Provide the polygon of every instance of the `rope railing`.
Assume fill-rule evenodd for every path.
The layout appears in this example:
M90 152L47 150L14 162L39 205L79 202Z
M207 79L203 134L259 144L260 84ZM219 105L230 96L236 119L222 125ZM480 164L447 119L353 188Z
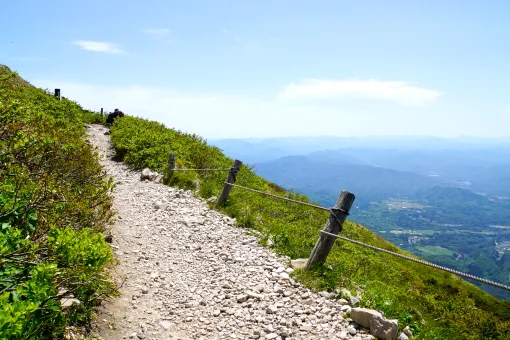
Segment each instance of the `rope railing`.
M421 264L464 277L473 280L486 284L510 291L510 286L499 283L485 279L442 266L408 256L370 245L342 236L334 234L321 230L321 233L356 244L365 247L369 248L376 251L382 252L398 257Z
M509 291L510 291L510 286L505 285L500 283L485 279L449 268L411 257L371 245L342 236L328 232L321 229L321 233L332 237L346 241L377 251L381 252L407 260L457 275L469 279ZM330 215L339 220L338 216L336 215L335 208L328 208L313 204L296 200L266 192L235 184L226 182L224 184L234 187L237 187L246 190L282 200L330 212ZM348 215L348 212L343 211L344 214Z
M276 195L262 191L250 188L236 184L225 182L224 184L231 186L240 188L249 191L276 198L282 200L288 201L290 202L299 204L327 211L330 211L330 209L320 206L309 203L296 200Z

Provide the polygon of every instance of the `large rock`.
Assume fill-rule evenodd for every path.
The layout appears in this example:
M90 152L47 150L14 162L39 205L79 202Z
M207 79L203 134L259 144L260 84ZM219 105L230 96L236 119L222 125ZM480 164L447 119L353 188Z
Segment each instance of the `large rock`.
M399 336L397 340L409 340L409 338L406 334L402 332Z
M246 295L247 295L249 299L250 298L261 300L264 298L264 295L255 293L250 291L248 291Z
M266 312L268 314L276 314L278 310L276 306L275 305L271 305L267 307Z
M166 330L171 329L169 328L173 325L168 321L164 320L161 320L159 324Z
M405 334L406 335L410 338L414 337L413 336L413 335L409 326L406 326L403 331Z
M208 203L215 203L217 201L217 197L215 196L213 196L209 198L206 200Z
M349 301L350 299L350 304L351 306L355 306L359 305L360 301L360 296L350 296Z
M350 303L345 299L342 298L337 301L339 303L337 304L343 305L347 305Z
M163 202L159 202L161 201L154 203L154 208L157 210L166 210L166 209L168 206L168 204Z
M306 264L308 260L309 259L303 258L305 259L299 259L291 260L291 267L295 269L301 269L305 268Z
M160 175L158 172L151 172L149 179L151 181L157 182L156 181ZM162 180L162 175L161 178Z
M387 340L397 340L398 332L398 320L389 320L385 319L381 313L377 311L364 308L352 308L350 312L350 316L353 321L362 326L369 329L371 334L376 337L380 339Z
M146 168L144 169L143 169L141 173L140 180L150 180L152 173L150 169Z
M61 305L62 309L65 309L70 307L73 305L80 305L81 303L81 301L75 298L64 298L60 300Z
M163 175L162 175L157 172L152 172L150 169L146 168L144 169L143 169L140 176L140 180L142 181L146 180L153 181L157 183L161 183L163 179Z

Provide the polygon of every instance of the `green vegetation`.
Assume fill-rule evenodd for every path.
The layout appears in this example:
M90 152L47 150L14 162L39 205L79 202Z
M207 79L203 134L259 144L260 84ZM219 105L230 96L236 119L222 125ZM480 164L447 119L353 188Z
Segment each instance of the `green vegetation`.
M428 253L432 255L443 256L453 256L454 254L455 253L451 251L445 248L444 248L437 246L427 246L423 247L419 247L418 250L424 253Z
M257 164L255 169L258 174L286 188L292 188L327 206L334 203L338 194L338 187L347 189L359 195L351 212L351 219L364 225L406 250L430 261L488 279L510 285L510 278L506 262L502 256L506 251L510 252L510 230L503 228L495 228L490 225L503 226L510 224L510 200L502 196L509 190L508 169L509 150L507 146L501 148L458 150L381 150L360 148L322 151L305 156L288 156L269 162ZM496 297L510 301L510 292L476 282L475 284ZM427 246L438 246L451 250L452 254L424 252L419 249ZM467 189L456 187L460 185L459 178L468 182ZM477 194L471 190L488 193L488 195ZM439 176L426 176L431 173L439 173ZM249 143L242 144L249 148ZM400 234L394 232L401 229Z
M409 324L419 339L510 339L510 303L499 300L455 276L384 254L380 254L353 244L337 241L325 265L312 272L295 271L295 276L311 287L330 290L343 287L363 292L362 306L383 310L388 318L399 318L401 327ZM138 169L145 167L161 172L165 171L166 163L170 153L176 153L178 167L197 168L221 168L230 167L233 161L222 154L218 148L209 146L201 137L166 128L163 124L133 117L126 117L115 121L111 129L111 137L118 154L125 162ZM270 238L273 242L272 247L279 253L295 258L308 257L328 216L326 212L273 199L234 187L226 205L218 209L237 219L239 226L262 232L262 243ZM166 178L166 183L193 190L204 198L218 196L227 176L227 172L175 172L170 178ZM306 197L296 193L288 192L256 175L250 168L243 165L237 177L237 184L308 202ZM406 253L361 225L347 221L341 234L360 241L400 253Z
M106 297L116 295L116 290L105 269L113 263L112 251L101 233L111 220L109 191L112 187L112 181L105 176L91 147L85 142L83 120L95 117L92 113L85 114L77 104L65 99L59 101L49 93L31 86L6 67L0 65L0 316L0 339L61 339L70 328L86 331L94 308ZM72 294L80 303L66 308L61 307L61 299L68 299Z
M443 187L435 187L420 194L419 198L403 200L386 200L379 203L373 202L368 208L355 210L353 218L408 251L429 261L504 284L509 284L509 257L503 255L510 252L510 230L504 227L505 221L510 221L510 201L494 199L472 193L464 189ZM494 296L510 301L510 292L479 283L475 283ZM430 251L431 247L440 247L443 251ZM489 225L500 225L499 229Z

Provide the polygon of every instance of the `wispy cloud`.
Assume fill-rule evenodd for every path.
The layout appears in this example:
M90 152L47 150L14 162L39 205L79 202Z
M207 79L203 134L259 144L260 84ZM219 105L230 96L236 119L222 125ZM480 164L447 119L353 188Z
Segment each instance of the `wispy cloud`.
M126 52L120 48L117 44L107 43L109 42L89 41L79 40L74 42L73 43L73 44L78 46L83 50L98 52L107 53L121 54L125 54Z
M76 100L86 108L98 110L102 107L108 112L119 106L126 113L156 120L186 132L199 134L209 138L242 137L257 137L339 135L351 136L416 134L421 135L454 136L462 134L476 136L489 135L509 136L506 128L510 123L510 115L501 115L497 130L492 123L497 118L489 113L483 123L475 119L466 119L466 112L461 111L428 110L424 107L413 110L413 119L409 119L409 110L404 107L396 107L390 102L384 103L369 101L360 104L349 101L336 102L331 105L318 104L314 101L305 102L290 100L277 100L278 93L272 98L267 97L263 98L246 94L219 93L214 91L201 93L184 91L174 88L168 88L137 86L116 86L70 82L62 80L35 80L31 83L44 88L60 88L65 96ZM341 119L342 124L340 130L338 124L327 124ZM173 116L171 112L180 112ZM458 124L463 121L467 124Z
M167 36L170 32L170 30L166 28L144 28L146 29L142 29L142 32L148 35L155 37L162 37Z
M258 51L260 47L259 44L252 40L242 36L226 28L223 28L222 31L223 34L229 37L245 51L250 53L254 53Z
M436 90L419 87L410 82L398 81L381 81L372 79L368 80L339 80L339 81L320 79L310 79L297 83L291 83L285 87L279 98L287 100L300 99L323 99L349 96L384 100L396 102L405 105L420 105L434 100L444 94Z

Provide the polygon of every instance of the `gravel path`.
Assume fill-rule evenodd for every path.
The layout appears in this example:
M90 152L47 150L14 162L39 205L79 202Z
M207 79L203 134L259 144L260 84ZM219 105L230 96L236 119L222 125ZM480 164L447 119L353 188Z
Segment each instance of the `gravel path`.
M235 221L207 207L204 200L194 197L190 192L147 181L140 181L140 173L131 170L122 163L111 160L114 154L106 128L98 125L90 125L88 129L89 141L98 148L102 163L116 182L113 208L118 214L118 219L113 227L113 247L120 264L116 269L117 280L123 281L120 298L105 303L94 324L94 334L104 339L295 339L374 339L367 332L350 323L342 317L342 311L350 308L345 300L330 299L330 295L325 292L314 294L289 277L288 259L276 255L258 244L256 237L249 235L247 231L234 226Z

